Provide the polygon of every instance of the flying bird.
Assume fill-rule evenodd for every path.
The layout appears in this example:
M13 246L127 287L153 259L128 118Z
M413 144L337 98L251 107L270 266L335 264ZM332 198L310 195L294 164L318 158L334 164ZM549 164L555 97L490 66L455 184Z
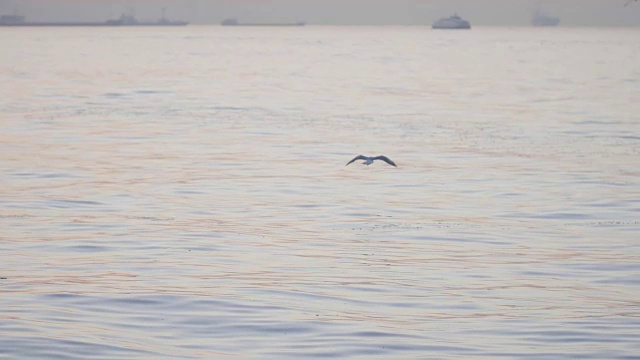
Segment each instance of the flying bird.
M368 165L372 164L375 160L381 160L395 167L397 167L397 165L391 160L387 157L383 155L376 156L374 157L370 157L362 155L358 155L346 164L345 166L347 166L355 161L360 160L364 160L363 164Z

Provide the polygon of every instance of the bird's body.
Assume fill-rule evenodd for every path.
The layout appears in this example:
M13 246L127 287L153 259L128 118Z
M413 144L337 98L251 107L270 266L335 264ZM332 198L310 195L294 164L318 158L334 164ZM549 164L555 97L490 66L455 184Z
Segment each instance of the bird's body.
M391 160L387 157L383 155L376 156L374 157L370 157L362 155L358 155L350 161L344 166L346 166L358 160L363 160L365 161L361 163L367 166L371 164L376 160L381 160L392 166L397 167L397 165Z

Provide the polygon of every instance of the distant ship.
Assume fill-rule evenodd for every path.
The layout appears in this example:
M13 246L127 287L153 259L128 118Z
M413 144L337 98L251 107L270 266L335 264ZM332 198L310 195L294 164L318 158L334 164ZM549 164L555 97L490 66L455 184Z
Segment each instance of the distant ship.
M470 22L463 19L456 14L455 14L447 18L440 19L434 23L433 22L432 29L470 29L471 27Z
M134 16L122 14L119 19L105 21L107 25L116 26L186 26L190 22L182 21L177 21L168 19L163 16L161 19L156 22L139 22Z
M185 26L189 23L185 21L174 21L166 19L164 16L159 20L155 22L139 22L134 16L123 14L120 18L116 19L108 20L104 22L27 22L25 16L13 15L4 15L0 16L0 26L30 27L64 26Z
M223 26L305 26L306 24L305 22L285 23L240 23L237 19L233 18L229 18L222 21L221 24Z
M532 25L536 27L543 27L556 26L559 24L560 20L559 18L551 16L545 13L540 11L536 11L533 16L532 21Z

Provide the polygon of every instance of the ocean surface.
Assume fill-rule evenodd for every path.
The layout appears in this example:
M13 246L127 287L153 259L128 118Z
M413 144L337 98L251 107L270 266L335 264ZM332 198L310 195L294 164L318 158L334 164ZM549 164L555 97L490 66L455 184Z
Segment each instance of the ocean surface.
M470 31L434 31L427 27L341 27L259 28L190 26L182 28L0 28L0 99L0 359L566 359L640 359L640 29L552 28L475 28ZM387 155L399 165L396 169L382 162L344 165L357 155Z

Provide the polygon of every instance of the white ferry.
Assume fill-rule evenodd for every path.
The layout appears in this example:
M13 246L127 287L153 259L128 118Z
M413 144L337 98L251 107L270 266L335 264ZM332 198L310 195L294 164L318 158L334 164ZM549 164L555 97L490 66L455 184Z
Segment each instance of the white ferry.
M470 22L463 19L456 14L447 18L443 18L433 23L432 28L435 29L470 29L471 25Z

